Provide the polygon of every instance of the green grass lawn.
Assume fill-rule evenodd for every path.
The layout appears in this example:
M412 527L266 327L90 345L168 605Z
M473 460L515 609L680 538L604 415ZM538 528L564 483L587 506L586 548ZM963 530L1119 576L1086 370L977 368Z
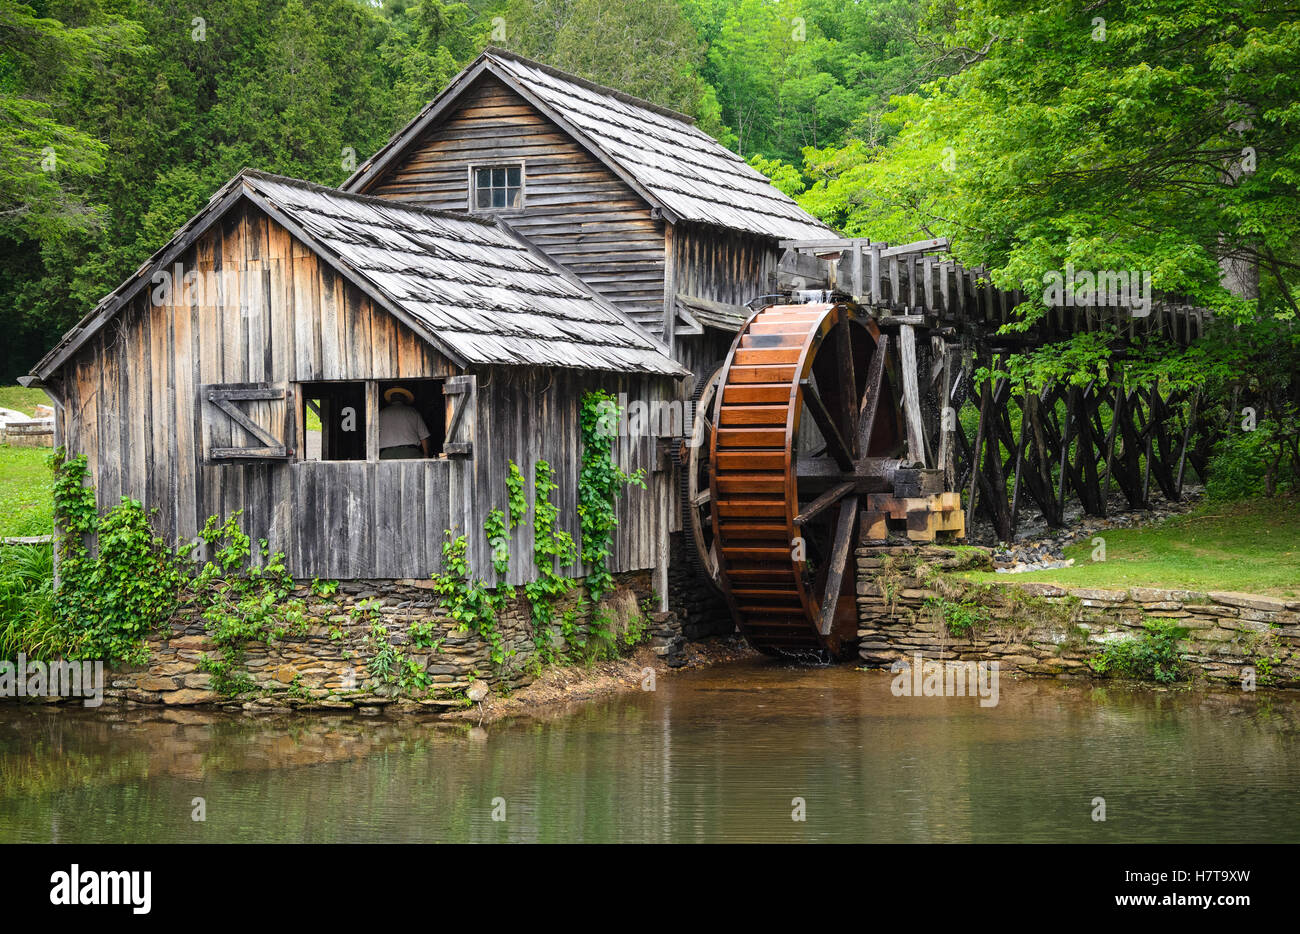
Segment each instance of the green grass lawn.
M31 448L0 445L0 537L45 535L52 533L52 474L48 462L51 452L49 448Z
M0 386L0 407L16 410L30 416L35 416L35 406L39 404L50 405L50 401L44 391L34 388L26 388L16 385Z
M1075 559L1074 567L1009 575L982 571L966 575L975 580L1006 582L1046 582L1064 586L1124 589L1135 586L1200 591L1238 591L1292 598L1300 597L1300 497L1282 497L1226 504L1204 503L1188 514L1173 517L1156 526L1139 529L1119 529L1097 533L1105 539L1106 561L1093 562L1091 541L1065 548L1066 557Z

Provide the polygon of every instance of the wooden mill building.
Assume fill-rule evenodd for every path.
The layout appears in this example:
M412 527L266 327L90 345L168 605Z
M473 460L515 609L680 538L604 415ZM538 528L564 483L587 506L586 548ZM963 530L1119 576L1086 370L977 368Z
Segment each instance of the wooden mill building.
M468 534L474 572L491 580L491 562L481 525L489 509L506 507L506 471L513 460L529 478L539 457L555 467L561 523L577 538L578 419L581 394L595 387L648 403L687 397L691 379L722 358L755 297L773 290L780 240L826 237L832 233L683 116L507 53L489 49L342 186L336 190L246 170L227 183L166 245L64 337L26 378L56 399L56 443L86 456L102 509L128 495L158 509L160 532L173 541L193 539L208 517L243 510L245 530L284 553L296 578L424 578L438 568L445 529ZM669 535L680 529L673 464L655 437L621 435L614 454L624 470L646 470L647 487L623 495L612 563L614 571L657 569L665 593ZM378 414L385 391L399 384L411 390L433 436L431 457L390 461L378 457ZM534 577L530 544L518 538L510 560L513 583ZM323 425L317 445L306 423L315 414Z
M721 360L750 312L745 303L775 291L780 240L809 240L837 236L736 155L695 126L689 117L491 47L452 81L446 89L343 184L343 189L450 211L492 212L616 305L698 375Z

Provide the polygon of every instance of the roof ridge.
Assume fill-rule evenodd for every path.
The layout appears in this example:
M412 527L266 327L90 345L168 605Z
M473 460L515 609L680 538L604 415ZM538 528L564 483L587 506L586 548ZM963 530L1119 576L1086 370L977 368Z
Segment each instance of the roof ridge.
M694 117L653 102L601 84L501 47L487 45L479 57L492 56L509 59L537 69L551 76L579 85L595 92L612 97L630 105L640 107L698 128Z

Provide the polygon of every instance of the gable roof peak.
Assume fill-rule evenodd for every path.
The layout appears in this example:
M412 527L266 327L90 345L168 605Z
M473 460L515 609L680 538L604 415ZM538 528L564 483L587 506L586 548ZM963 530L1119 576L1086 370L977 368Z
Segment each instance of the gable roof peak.
M504 59L536 69L561 80L584 87L598 94L614 98L630 105L654 112L678 121L694 126L696 122L694 117L653 102L582 77L501 47L488 45L475 62L484 59Z
M158 272L171 266L214 224L241 203L251 204L307 247L326 264L458 366L525 365L683 376L688 372L668 355L668 350L616 306L591 289L502 221L341 191L305 181L244 168L221 187L211 200L138 270L95 306L30 372L32 379L45 381L155 279Z
M499 48L486 49L405 127L368 160L341 186L346 191L361 190L385 178L438 123L455 112L463 95L486 75L497 80L586 150L672 225L682 220L780 240L821 239L837 235L834 230L801 208L740 156L718 142L683 115Z

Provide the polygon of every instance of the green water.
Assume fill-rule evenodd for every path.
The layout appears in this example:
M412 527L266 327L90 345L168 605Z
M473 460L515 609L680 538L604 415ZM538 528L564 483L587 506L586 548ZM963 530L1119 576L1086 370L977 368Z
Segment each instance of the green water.
M270 719L180 711L100 712L0 705L0 842L721 841L1300 841L1300 699L1293 694L1220 694L1157 692L1002 679L998 706L984 709L973 699L895 698L887 674L840 669L807 670L757 662L659 678L657 690L582 705L546 720L478 728L437 726L430 721L301 715ZM206 822L192 821L195 797L204 799ZM1106 821L1092 820L1096 797L1105 798ZM805 820L791 819L802 798Z

